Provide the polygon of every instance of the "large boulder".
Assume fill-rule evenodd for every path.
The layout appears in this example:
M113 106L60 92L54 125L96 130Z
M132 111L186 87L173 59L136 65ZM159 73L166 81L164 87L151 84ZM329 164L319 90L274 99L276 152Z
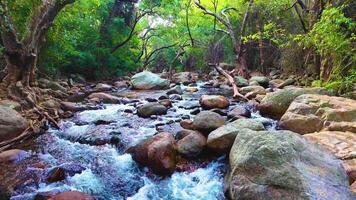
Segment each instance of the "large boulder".
M140 117L147 118L153 115L163 115L167 114L167 107L161 104L156 102L151 102L153 103L148 103L138 108L137 113Z
M163 132L158 134L135 146L129 149L128 152L132 154L134 160L142 165L147 166L155 173L160 175L164 175L169 174L173 172L176 166L176 151L174 147L174 142L175 142L174 138L172 134Z
M12 109L8 107L2 106L0 106L0 142L7 140L12 139L18 136L28 127L28 123L26 119L22 117L19 113Z
M208 134L212 131L224 125L225 123L225 118L218 114L214 112L208 111L203 111L196 115L193 121L193 128L207 135Z
M287 88L285 89L279 90L275 92L267 94L265 98L261 101L261 103L258 107L262 115L265 115L275 119L280 119L282 116L287 110L289 106L295 98L301 95L306 94L319 94L328 95L331 93L326 90L322 88Z
M267 77L263 76L254 76L250 78L250 82L254 81L258 83L260 85L266 88L269 86L269 79Z
M187 132L184 137L177 142L177 151L181 154L188 157L194 157L199 155L203 150L206 145L206 140L205 136L200 133L196 131L188 130L184 130Z
M261 95L265 95L266 93L265 88L264 88L261 86L245 86L247 87L243 87L239 89L239 92L244 95L251 93L255 94L255 95L259 94Z
M341 162L331 154L317 146L308 142L301 136L290 131L254 131L247 129L243 129L237 136L230 153L229 161L231 170L228 176L228 191L231 199L252 199L256 200L275 199L287 200L300 199L337 199L350 200L356 198L355 194L350 191L347 176Z
M217 153L228 153L230 150L238 133L245 128L251 129L256 131L265 130L265 129L262 123L258 121L251 119L240 119L233 122L227 124L211 132L208 137L207 142L208 148Z
M202 95L199 101L200 105L205 109L213 109L215 108L224 109L228 107L229 107L230 103L229 101L226 97L219 95Z
M339 159L343 160L343 164L349 177L350 185L356 181L356 159L355 155L356 151L356 133L349 132L331 131L322 131L315 133L307 134L303 135L309 142L315 143L322 146L329 151L335 155Z
M347 123L341 123L344 122L348 122L356 125L356 101L354 100L341 97L334 97L323 95L310 94L306 94L298 97L293 101L286 112L282 117L279 124L281 128L286 129L302 134L317 132L324 128L327 128L329 124L334 126L336 126L334 122L338 123L340 131L346 131L351 128L352 130L352 125ZM342 128L342 125L345 125L345 129Z
M134 89L141 90L145 90L162 89L167 88L169 85L169 81L165 79L163 79L158 75L148 71L143 71L143 72L136 74L131 78L131 83Z

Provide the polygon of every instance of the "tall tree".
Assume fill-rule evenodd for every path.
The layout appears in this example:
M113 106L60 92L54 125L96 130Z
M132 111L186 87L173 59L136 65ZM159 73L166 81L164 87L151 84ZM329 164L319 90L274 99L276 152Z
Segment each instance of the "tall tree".
M4 53L6 62L6 66L3 72L2 71L1 81L4 86L9 88L16 85L20 81L24 87L30 87L34 85L36 72L36 67L41 45L49 28L51 27L55 18L63 8L67 5L75 2L75 0L44 0L40 6L32 13L34 13L27 25L28 32L20 39L20 35L16 30L12 18L9 12L7 0L0 0L0 32L2 41L4 48Z

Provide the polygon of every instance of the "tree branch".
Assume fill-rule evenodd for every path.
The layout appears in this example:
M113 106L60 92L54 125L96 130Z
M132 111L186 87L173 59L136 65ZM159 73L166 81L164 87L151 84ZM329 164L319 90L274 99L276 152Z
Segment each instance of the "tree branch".
M17 34L13 23L8 11L6 0L0 0L0 30L2 42L4 47L7 52L18 52L21 47L22 46L17 37Z
M112 49L111 53L115 53L119 48L123 46L130 41L133 36L135 32L135 29L139 21L145 16L149 14L153 14L155 12L152 9L151 10L145 11L144 11L141 13L136 13L134 22L133 27L132 27L128 37L125 40L118 44Z

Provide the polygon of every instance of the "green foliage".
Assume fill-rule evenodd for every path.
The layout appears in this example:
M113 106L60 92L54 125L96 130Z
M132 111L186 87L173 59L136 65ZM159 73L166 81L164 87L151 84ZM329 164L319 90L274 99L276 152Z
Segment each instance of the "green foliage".
M109 37L104 38L100 32L102 24L109 14L113 1L109 0L96 1L92 0L90 1L79 1L64 10L57 18L55 24L49 32L47 42L42 53L40 63L41 68L52 74L60 75L60 73L80 73L91 79L122 75L138 66L133 61L138 48L137 38L133 38L131 42L123 49L119 49L116 53L111 53L112 48L118 43L126 39L130 30L121 17L115 18L109 28Z

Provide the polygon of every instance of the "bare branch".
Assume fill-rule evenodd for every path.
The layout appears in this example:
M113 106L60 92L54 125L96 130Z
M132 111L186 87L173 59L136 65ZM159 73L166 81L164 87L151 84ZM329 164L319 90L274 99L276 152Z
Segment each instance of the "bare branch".
M123 41L115 46L112 50L111 53L112 53L116 52L119 48L123 46L131 40L131 39L135 34L135 29L137 25L142 18L147 15L152 15L150 14L156 13L151 9L149 10L136 13L134 21L133 27L132 27L128 37Z

